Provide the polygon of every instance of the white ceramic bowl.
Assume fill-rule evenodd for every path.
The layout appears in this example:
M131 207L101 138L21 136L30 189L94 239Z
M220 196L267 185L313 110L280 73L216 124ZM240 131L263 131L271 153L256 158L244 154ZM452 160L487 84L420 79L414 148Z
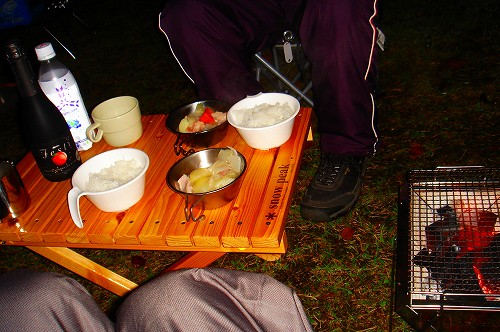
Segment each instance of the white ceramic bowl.
M129 208L138 202L142 197L144 193L145 181L145 174L149 164L149 158L146 153L140 150L131 148L119 148L98 154L85 162L76 170L72 177L72 183L73 187L68 193L68 203L71 216L76 225L81 228L84 226L80 215L79 202L80 197L85 196L99 209L106 212L114 212L123 211ZM113 189L97 192L90 192L84 190L89 180L89 173L99 173L102 169L110 167L118 160L133 160L137 160L142 167L142 171L133 179L126 183Z
M281 146L290 138L296 116L300 109L300 104L298 100L292 96L281 93L261 93L254 96L249 96L233 105L229 110L227 116L229 124L236 128L239 134L250 147L261 150L266 150ZM254 128L252 127L246 127L239 125L235 114L242 109L250 109L262 104L269 104L273 105L277 103L282 104L286 102L292 108L293 114L288 118L280 122L270 126Z

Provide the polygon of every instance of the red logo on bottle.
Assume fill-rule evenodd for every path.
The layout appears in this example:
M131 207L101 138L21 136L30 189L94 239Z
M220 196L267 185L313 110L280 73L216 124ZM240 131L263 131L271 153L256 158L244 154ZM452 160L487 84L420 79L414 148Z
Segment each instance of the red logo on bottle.
M67 159L67 155L65 152L59 151L52 156L52 161L55 165L60 166L64 165L66 163Z

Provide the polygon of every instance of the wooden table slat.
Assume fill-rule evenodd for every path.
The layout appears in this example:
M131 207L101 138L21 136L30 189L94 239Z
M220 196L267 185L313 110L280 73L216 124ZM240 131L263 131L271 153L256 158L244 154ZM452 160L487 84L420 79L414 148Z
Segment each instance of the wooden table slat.
M235 201L235 206L237 206L229 217L226 227L222 236L223 245L227 247L251 247L250 236L255 224L255 215L259 212L262 207L262 200L261 196L268 184L267 171L274 163L274 158L267 157L275 151L255 151L252 158L252 161L248 167L242 187L238 196Z
M154 206L149 219L145 224L139 235L140 240L143 245L154 245L159 244L166 245L167 241L165 235L169 226L169 223L178 210L183 208L183 202L179 199L178 195L168 188L164 187L160 194L157 202Z

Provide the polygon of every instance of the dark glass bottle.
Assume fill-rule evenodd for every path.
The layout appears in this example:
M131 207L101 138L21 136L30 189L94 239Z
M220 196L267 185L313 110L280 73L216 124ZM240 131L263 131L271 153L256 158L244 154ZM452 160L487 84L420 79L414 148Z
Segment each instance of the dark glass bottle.
M14 74L21 98L20 105L20 116L23 133L37 164L42 174L47 180L55 182L69 179L81 164L81 159L72 136L63 116L50 100L44 94L41 89L20 41L14 40L6 43L6 55Z

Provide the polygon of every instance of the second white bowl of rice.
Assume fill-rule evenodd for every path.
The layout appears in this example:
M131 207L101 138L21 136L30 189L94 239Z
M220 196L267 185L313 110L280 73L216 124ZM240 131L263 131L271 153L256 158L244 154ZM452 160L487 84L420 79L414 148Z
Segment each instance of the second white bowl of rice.
M228 111L227 118L229 124L236 128L238 132L243 139L250 147L261 150L266 150L281 146L290 138L292 131L295 119L300 109L300 104L298 100L292 96L281 93L261 93L254 96L249 96L233 105Z
M106 212L117 212L126 210L138 202L143 197L145 186L145 174L149 166L149 158L147 154L141 150L130 148L119 148L101 153L89 159L80 166L75 172L72 177L72 183L73 187L68 193L68 203L71 216L73 220L78 227L83 227L83 222L80 214L79 203L80 198L84 196L99 209Z

